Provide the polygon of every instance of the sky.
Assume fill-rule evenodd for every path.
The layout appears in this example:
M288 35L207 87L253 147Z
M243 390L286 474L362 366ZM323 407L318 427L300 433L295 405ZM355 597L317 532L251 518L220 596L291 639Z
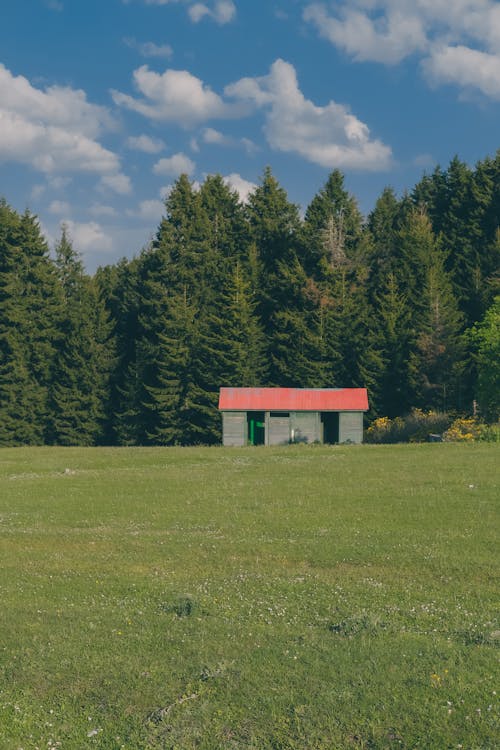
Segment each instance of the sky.
M337 167L366 217L385 186L392 186L399 196L438 164L445 168L455 155L471 165L500 149L500 2L482 0L202 0L1 0L0 47L0 194L19 212L28 208L37 215L52 248L64 223L88 270L140 253L154 235L164 209L164 198L180 173L187 173L196 185L209 174L220 173L244 200L268 166L302 212Z

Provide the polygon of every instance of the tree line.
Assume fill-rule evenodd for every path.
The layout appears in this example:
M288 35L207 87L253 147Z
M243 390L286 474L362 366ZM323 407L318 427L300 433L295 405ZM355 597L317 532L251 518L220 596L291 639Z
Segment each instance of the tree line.
M65 228L52 255L33 214L15 212L4 200L0 201L0 445L60 444L65 445L132 445L217 444L222 438L217 406L219 386L368 387L371 407L369 417L405 415L415 407L466 414L477 408L485 420L499 419L500 239L500 152L470 168L456 157L446 169L437 168L400 199L387 187L365 221L339 170L333 171L302 215L268 168L244 205L219 175L208 176L198 189L183 175L177 180L165 201L165 212L153 241L134 258L99 268L93 276L88 276Z

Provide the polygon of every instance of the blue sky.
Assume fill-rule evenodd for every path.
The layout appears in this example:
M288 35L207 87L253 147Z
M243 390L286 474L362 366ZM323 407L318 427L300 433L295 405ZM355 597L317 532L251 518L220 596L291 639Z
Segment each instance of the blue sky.
M0 35L0 193L20 212L28 207L37 214L51 244L64 221L89 270L139 252L156 230L162 211L162 199L181 171L200 183L208 173L220 172L244 199L268 164L293 201L304 209L334 168L340 168L366 216L384 187L391 184L400 195L437 164L446 166L455 154L472 165L500 147L500 3L483 0L217 0L2 0Z

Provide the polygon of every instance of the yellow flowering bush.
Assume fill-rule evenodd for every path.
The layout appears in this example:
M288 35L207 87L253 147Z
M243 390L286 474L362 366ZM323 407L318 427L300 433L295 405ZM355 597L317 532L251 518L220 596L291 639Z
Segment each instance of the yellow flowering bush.
M470 442L480 440L491 440L490 434L494 429L486 425L474 417L468 417L466 418L457 418L443 435L444 440L452 442Z
M392 419L385 417L377 418L365 432L365 441L369 443L390 443L413 442L424 442L428 440L430 434L436 434L440 435L450 426L451 418L446 414L434 411L425 412L420 409L415 409L404 417L396 417Z

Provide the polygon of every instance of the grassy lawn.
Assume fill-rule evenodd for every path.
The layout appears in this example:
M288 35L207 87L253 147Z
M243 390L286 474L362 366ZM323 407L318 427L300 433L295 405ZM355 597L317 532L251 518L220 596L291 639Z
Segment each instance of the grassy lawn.
M500 450L496 444L385 446L294 446L272 449L4 449L0 451L0 742L1 750L167 749L343 750L353 748L456 748L490 750L500 747L498 715L500 625L498 621L498 518Z

